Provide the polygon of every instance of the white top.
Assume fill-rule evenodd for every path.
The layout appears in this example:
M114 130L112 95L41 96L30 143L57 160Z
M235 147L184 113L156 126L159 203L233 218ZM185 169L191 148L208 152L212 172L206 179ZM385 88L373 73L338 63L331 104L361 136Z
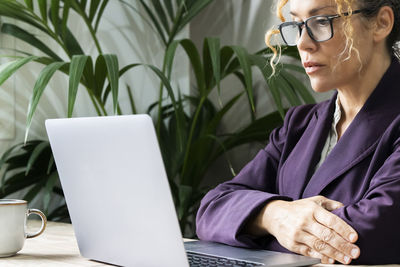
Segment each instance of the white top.
M315 168L315 171L320 167L334 147L337 144L338 140L338 134L336 128L336 127L338 123L341 118L341 110L340 101L338 97L337 97L335 102L335 106L334 119L326 141L324 146L322 150L320 161L318 163Z

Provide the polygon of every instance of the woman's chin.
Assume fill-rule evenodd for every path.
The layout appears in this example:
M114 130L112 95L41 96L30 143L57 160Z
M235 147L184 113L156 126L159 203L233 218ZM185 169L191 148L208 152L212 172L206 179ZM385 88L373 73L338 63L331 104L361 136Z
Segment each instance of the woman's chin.
M335 87L331 85L333 84L329 84L325 82L319 81L318 81L311 79L311 86L314 91L318 93L324 93L329 91L335 88Z

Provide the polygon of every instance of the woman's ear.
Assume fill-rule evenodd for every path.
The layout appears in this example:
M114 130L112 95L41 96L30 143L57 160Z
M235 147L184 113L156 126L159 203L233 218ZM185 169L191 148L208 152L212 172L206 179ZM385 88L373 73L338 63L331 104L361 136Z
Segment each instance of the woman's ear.
M394 22L394 13L391 7L387 6L382 6L384 7L381 7L376 17L376 20L374 32L374 41L379 42L386 39L390 34L393 28Z

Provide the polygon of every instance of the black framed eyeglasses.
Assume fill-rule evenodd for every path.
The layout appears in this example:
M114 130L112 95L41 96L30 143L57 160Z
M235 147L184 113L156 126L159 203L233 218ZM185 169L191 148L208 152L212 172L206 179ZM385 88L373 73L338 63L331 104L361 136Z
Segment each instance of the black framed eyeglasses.
M288 46L296 46L299 39L302 33L303 25L304 25L310 38L316 42L323 42L331 39L334 34L332 21L337 18L350 15L350 11L345 13L333 15L318 15L307 18L304 22L294 22L296 21L289 22L285 22L279 25L279 30L283 40ZM362 12L365 10L354 10L351 14L357 14Z

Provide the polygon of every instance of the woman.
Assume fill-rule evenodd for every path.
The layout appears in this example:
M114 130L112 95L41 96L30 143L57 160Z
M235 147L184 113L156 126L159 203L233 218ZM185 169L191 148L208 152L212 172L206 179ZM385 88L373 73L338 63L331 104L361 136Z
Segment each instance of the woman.
M296 253L321 259L321 263L332 263L336 261L344 264L355 263L373 264L400 263L400 65L395 56L399 52L393 47L399 39L400 23L400 0L290 0L291 22L285 22L279 26L279 31L287 45L297 45L305 69L316 92L337 91L331 100L313 105L299 106L288 110L283 126L271 134L269 144L232 180L219 185L204 197L197 215L197 233L200 239L220 242L233 245ZM281 10L288 0L281 0L278 5L278 14L284 21Z

